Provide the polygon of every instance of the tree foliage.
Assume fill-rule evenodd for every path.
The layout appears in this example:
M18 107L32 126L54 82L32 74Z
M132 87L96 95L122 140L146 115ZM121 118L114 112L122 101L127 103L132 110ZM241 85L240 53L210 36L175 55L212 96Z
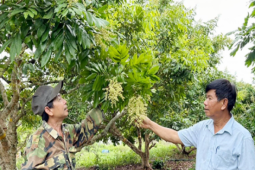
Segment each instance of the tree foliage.
M233 34L235 35L235 38L229 48L232 49L231 56L235 56L238 50L242 49L243 47L247 46L248 43L253 43L252 47L249 48L250 51L247 55L246 53L246 58L245 65L248 67L254 64L255 58L255 51L254 38L255 24L253 23L249 24L249 20L250 22L255 16L255 10L254 6L255 2L253 1L252 0L249 6L252 10L252 12L250 13L245 17L243 25L236 30L229 33L230 35ZM254 67L253 70L254 72Z

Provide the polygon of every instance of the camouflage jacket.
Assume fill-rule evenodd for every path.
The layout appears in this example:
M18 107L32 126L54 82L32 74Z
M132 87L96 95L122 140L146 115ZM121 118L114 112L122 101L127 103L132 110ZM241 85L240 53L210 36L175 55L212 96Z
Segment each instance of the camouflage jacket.
M35 169L50 170L54 169L55 170L75 170L75 153L79 151L77 148L89 142L98 130L99 125L103 120L104 116L99 109L92 109L88 114L86 118L79 124L62 124L62 128L64 139L57 133L57 131L50 127L47 122L43 121L42 125L30 138L27 144L25 152L25 162L22 166L22 170L31 170Z

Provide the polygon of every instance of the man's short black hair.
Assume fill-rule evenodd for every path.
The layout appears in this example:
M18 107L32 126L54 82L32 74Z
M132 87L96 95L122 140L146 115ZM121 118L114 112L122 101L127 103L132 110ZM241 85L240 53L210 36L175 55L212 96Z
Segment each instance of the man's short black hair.
M235 104L236 100L236 98L237 94L235 85L230 83L228 80L224 79L219 79L215 80L206 86L206 93L211 90L215 90L216 95L218 100L219 101L225 98L229 99L228 100L228 108L227 106L229 113L233 108Z
M45 109L42 115L42 120L46 121L47 123L49 118L49 117L47 113L45 111ZM55 98L54 99L49 102L48 102L46 106L50 107L48 108L53 108L53 102Z

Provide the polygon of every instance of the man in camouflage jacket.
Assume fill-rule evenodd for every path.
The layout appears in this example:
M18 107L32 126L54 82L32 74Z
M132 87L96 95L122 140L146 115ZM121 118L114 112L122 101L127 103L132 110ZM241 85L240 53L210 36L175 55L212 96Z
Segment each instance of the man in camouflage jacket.
M99 109L94 109L90 111L87 115L86 119L79 124L72 125L62 123L64 119L68 116L68 112L66 100L63 99L59 93L63 85L62 81L54 88L47 86L40 86L36 91L33 97L32 102L32 109L35 115L41 115L43 120L42 126L31 136L27 144L25 152L25 162L22 167L22 170L26 170L39 169L48 170L55 169L74 170L75 168L75 153L79 151L77 148L89 142L97 131L100 124L103 120L104 116Z

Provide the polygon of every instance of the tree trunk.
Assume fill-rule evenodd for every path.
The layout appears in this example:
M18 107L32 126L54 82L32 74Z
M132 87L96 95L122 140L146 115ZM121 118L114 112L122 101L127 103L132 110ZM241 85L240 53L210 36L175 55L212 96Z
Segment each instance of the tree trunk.
M125 138L119 130L114 124L111 129L108 131L111 133L115 136L117 137L124 143L132 149L135 153L141 157L142 163L142 169L145 170L153 170L150 165L149 162L149 151L151 148L151 147L155 146L154 144L150 147L150 142L151 142L149 138L149 134L145 134L145 151L144 153L141 149L141 143L139 143L139 147L138 148ZM141 131L138 131L138 135L139 137L139 132ZM138 141L141 142L141 140Z
M150 143L149 134L145 134L145 151L142 157L141 156L142 160L142 166L144 170L152 170L152 169L149 163L149 155L150 145L149 147Z

